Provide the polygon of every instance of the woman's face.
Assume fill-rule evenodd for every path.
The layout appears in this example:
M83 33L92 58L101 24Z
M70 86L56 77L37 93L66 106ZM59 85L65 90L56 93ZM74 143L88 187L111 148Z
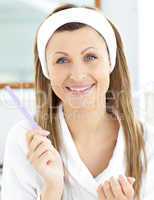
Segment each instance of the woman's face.
M55 33L51 38L48 43L46 50L46 57L49 73L52 88L55 94L62 100L63 104L73 108L82 108L87 107L96 108L97 103L104 102L105 94L108 89L109 85L109 75L110 63L108 54L106 46L104 41L102 37L93 29L89 27L85 27L80 29L72 31L67 31Z

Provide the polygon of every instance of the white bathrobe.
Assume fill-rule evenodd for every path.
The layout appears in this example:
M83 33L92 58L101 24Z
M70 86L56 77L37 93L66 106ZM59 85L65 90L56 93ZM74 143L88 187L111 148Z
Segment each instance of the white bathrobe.
M91 173L80 157L66 122L64 116L63 107L61 103L58 108L58 114L61 130L60 136L61 142L60 154L64 164L65 176L65 180L64 191L62 199L65 200L97 200L98 198L97 189L98 185L109 179L112 176L117 177L121 174L125 175L126 164L125 155L125 145L124 134L120 120L119 116L117 115L120 123L120 127L116 144L112 157L106 169L100 173L97 177L93 177ZM31 128L27 120L23 120L15 125L9 132L8 134L5 148L4 163L2 179L2 190L1 192L2 200L39 200L40 196L43 186L43 179L37 172L26 157L28 150L26 140L26 135L27 131ZM144 178L143 183L141 189L141 200L154 200L154 144L153 146L154 138L154 132L153 127L145 123L145 138L147 154L148 164L148 172Z

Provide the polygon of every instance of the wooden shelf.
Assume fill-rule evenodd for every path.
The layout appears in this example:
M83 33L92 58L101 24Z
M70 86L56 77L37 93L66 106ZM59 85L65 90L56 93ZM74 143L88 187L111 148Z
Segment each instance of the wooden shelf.
M97 8L101 8L101 3L102 5L101 0L97 0L95 1L95 5Z
M33 89L34 87L34 83L30 82L22 82L24 83L20 82L22 83L18 82L16 83L0 83L0 89L2 89L6 86L9 86L14 89Z

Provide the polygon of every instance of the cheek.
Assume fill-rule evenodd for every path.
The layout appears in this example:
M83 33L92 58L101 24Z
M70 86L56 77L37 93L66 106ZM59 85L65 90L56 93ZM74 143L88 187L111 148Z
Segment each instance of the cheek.
M51 74L51 71L50 74L50 80L51 86L53 91L56 95L57 96L61 99L65 98L64 97L64 81L66 78L65 73L55 71L54 69Z
M107 91L109 87L110 79L109 72L107 68L103 68L99 70L98 70L96 74L95 75L96 78L98 83L98 93L103 94L105 94Z
M109 75L109 67L106 63L106 66L104 62L103 64L101 63L100 63L95 70L94 74L95 72L95 77L96 75L98 79L100 80L104 79L102 80L108 79Z
M59 87L57 86L61 85L64 80L66 76L65 74L66 74L63 70L56 67L53 67L53 66L49 68L49 74L52 86L55 87Z

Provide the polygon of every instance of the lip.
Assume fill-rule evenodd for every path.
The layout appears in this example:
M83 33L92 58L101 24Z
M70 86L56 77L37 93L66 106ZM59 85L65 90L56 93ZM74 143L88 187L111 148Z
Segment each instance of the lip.
M83 95L88 93L93 89L96 84L97 83L94 83L89 85L85 85L83 86L82 84L82 88L80 84L80 87L70 87L76 89L81 89L86 87L89 86L88 88L82 91L77 90L75 91L76 90L72 91L73 90L69 89L69 87L65 87L66 91L74 95Z

